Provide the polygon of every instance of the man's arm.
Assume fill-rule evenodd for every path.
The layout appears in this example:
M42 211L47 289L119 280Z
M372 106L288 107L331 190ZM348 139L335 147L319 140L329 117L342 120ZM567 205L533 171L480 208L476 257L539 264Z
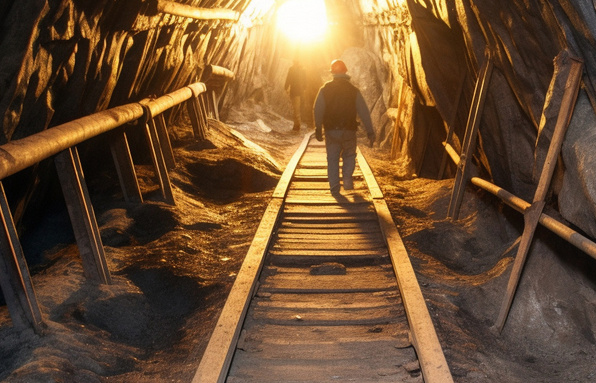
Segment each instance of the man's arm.
M359 90L356 98L356 107L357 113L359 117L363 124L366 131L370 146L372 147L374 143L375 139L375 134L369 110L363 97Z

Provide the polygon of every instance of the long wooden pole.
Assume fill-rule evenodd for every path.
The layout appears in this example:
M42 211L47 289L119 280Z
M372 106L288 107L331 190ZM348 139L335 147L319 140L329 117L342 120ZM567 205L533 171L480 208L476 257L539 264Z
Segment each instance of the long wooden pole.
M228 20L237 21L240 15L239 12L232 10L220 8L200 8L182 4L171 1L161 0L157 0L157 8L159 12L166 13L178 16L186 17L198 20Z
M553 135L532 204L524 213L524 229L507 288L506 294L501 306L500 312L495 325L499 332L503 329L516 291L532 240L545 204L545 200L551 181L567 128L573 112L579 89L583 70L583 62L571 57L568 62L570 66L561 105Z

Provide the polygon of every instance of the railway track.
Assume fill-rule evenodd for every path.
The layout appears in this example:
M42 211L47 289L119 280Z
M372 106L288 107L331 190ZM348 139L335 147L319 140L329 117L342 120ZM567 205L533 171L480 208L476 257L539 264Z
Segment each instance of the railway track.
M359 154L355 177L355 189L338 197L329 192L326 174L326 158L324 145L313 140L307 135L282 176L265 213L193 380L193 383L222 382L453 382L452 378L405 249L389 213L381 192L364 158Z

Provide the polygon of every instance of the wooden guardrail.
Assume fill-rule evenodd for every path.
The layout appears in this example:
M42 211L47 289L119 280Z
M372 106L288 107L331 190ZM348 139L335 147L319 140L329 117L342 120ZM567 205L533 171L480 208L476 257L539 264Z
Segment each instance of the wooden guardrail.
M470 112L461 155L447 141L443 143L446 152L457 166L457 171L448 213L452 219L457 219L466 184L470 183L498 197L505 203L524 215L524 229L522 235L514 243L518 248L503 302L494 328L499 332L503 329L519 282L521 274L536 228L540 224L592 257L596 259L596 243L562 223L544 213L545 201L565 134L573 113L583 73L583 62L565 50L555 58L556 69L550 87L564 90L561 99L556 101L560 103L556 122L548 150L540 167L541 171L532 203L529 203L494 184L481 178L473 176L471 158L474 152L478 126L490 76L491 63L489 54L478 79Z
M163 112L186 101L195 139L205 139L207 132L207 112L202 98L207 89L204 83L198 82L155 99L148 99L102 111L0 146L0 215L3 225L0 235L0 283L14 326L19 329L32 328L38 333L42 333L44 326L43 316L39 307L24 255L2 183L3 179L48 158L53 157L82 260L85 277L107 285L111 280L97 223L85 181L76 145L99 135L109 133L110 147L125 201L143 202L124 126L143 117L148 147L164 200L171 204L175 203L168 172L175 164Z

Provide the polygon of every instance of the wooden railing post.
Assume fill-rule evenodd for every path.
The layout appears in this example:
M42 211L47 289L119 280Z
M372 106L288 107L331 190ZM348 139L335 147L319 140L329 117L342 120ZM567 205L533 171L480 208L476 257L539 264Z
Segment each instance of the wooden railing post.
M201 102L201 96L206 90L205 84L201 83L196 83L189 86L192 92L192 97L187 102L187 109L192 126L195 139L204 140L206 139L207 131L207 121L204 109Z
M5 194L3 186L0 181L0 212L3 228L0 239L0 285L8 307L14 327L20 330L32 327L36 333L40 333L44 324L26 262Z
M85 276L100 283L111 284L111 279L99 230L89 195L76 146L63 151L54 157L55 164L77 243L82 260Z
M135 169L126 134L124 129L120 128L112 132L110 143L111 154L115 165L124 198L126 202L135 202L142 203L143 199L138 182Z
M157 179L164 199L169 204L175 205L175 203L172 186L170 180L164 156L162 152L160 143L159 142L159 138L155 126L147 121L144 125L144 130Z

